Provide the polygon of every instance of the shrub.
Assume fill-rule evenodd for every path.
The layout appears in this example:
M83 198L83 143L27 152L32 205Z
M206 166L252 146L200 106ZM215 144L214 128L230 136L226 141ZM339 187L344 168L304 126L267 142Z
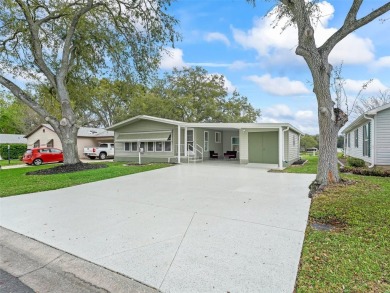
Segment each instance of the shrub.
M386 177L390 177L390 171L379 169L373 168L375 169L362 168L350 167L346 166L342 168L340 168L340 170L341 172L346 173L352 173L357 175L372 176Z
M4 160L8 159L8 145L10 145L10 159L20 159L23 155L26 152L27 148L26 144L0 144L0 155Z
M365 161L361 159L350 157L348 157L347 160L348 165L352 167L365 167Z

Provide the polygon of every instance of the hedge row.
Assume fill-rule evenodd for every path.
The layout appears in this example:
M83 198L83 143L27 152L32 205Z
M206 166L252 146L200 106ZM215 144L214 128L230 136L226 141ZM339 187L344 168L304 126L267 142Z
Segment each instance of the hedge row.
M13 159L21 159L24 153L26 152L27 148L26 144L0 144L0 155L4 160L8 159L8 145L10 145L10 158Z
M352 157L348 157L347 160L348 165L352 167L365 167L366 164L364 160L357 158Z
M351 173L359 175L370 176L389 177L390 177L390 171L379 169L373 168L375 169L362 168L350 167L346 166L342 168L340 168L340 170L341 172L346 173Z

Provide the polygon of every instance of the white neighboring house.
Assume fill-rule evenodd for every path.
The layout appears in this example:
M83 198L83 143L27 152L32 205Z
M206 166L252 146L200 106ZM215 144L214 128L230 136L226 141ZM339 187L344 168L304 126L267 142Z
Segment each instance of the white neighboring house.
M384 105L368 111L360 116L341 132L344 136L344 151L345 155L361 159L370 164L370 168L376 165L390 165L390 103Z
M27 146L27 139L23 137L25 136L22 134L0 134L0 144L26 144ZM2 159L0 155L0 160Z
M83 152L85 147L90 147L97 146L101 143L112 143L114 140L114 131L108 131L104 129L87 127L80 127L78 132L77 141L78 150L79 158L86 158ZM47 124L42 124L25 136L27 140L27 148L42 147L52 147L57 148L62 150L62 144L58 136L55 132L51 125Z

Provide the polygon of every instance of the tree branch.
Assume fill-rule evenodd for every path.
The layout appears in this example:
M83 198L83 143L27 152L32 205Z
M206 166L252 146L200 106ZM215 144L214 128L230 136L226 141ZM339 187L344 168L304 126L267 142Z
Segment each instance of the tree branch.
M370 13L364 17L356 21L356 16L360 7L362 0L354 0L354 1L342 27L337 31L330 37L328 39L319 49L322 55L328 56L329 54L336 45L349 34L387 12L390 10L390 2L389 2L375 10Z
M61 66L58 73L62 78L65 78L65 76L68 72L70 64L69 59L70 58L72 41L76 28L77 25L81 17L88 12L93 9L104 4L104 3L100 2L93 4L94 0L88 0L88 4L80 9L74 16L68 29L64 43L63 49L63 53L61 62Z
M27 105L48 122L50 122L50 124L59 125L59 123L56 118L55 118L32 99L30 95L24 91L18 86L14 83L8 79L1 75L0 76L0 84L11 91L15 97L16 97L25 104Z
M56 87L55 76L53 72L49 68L46 64L43 58L42 47L39 37L39 28L34 21L30 12L25 4L20 0L14 0L19 6L22 10L28 24L28 26L31 36L32 51L35 61L36 65L38 66L48 79L52 85L52 86Z

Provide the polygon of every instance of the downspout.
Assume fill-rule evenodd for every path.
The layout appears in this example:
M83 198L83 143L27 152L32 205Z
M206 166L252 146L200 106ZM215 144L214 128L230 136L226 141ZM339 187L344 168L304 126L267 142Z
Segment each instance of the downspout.
M371 150L371 145L375 146L375 131L374 118L366 116L366 114L364 114L364 118L367 119L371 120L372 124L370 136L371 139L372 136L372 144L370 139L370 145L372 160L371 165L367 166L370 168L373 168L375 165L375 148L374 146Z
M282 142L282 147L283 145L282 150L283 148L282 157L282 161L285 162L285 158L284 153L285 155L285 149L284 149L285 147L284 142L285 140L284 133L290 129L289 125L286 129L282 130L283 139Z

